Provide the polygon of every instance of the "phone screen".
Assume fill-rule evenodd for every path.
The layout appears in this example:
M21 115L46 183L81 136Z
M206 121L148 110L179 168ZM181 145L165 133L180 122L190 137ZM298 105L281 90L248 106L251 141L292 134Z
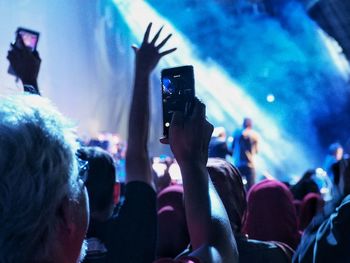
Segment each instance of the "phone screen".
M39 33L38 32L22 28L18 28L17 31L17 37L21 37L23 40L25 46L29 48L33 51L37 50L36 49L39 37Z
M186 105L193 100L195 95L194 84L194 74L192 66L184 66L180 67L172 68L162 70L161 76L162 92L163 118L163 135L168 138L170 124L173 111L181 111L186 113Z

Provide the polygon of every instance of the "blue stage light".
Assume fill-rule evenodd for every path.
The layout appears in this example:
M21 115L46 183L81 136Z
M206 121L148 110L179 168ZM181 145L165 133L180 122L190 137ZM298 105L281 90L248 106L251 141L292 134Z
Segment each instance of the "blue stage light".
M272 94L268 94L266 98L267 102L272 103L275 101L275 96Z

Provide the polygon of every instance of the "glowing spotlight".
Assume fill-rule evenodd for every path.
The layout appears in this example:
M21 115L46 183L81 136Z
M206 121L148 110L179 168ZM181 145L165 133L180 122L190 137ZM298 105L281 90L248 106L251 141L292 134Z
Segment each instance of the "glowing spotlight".
M272 103L275 101L275 96L272 94L268 94L266 98L267 102Z

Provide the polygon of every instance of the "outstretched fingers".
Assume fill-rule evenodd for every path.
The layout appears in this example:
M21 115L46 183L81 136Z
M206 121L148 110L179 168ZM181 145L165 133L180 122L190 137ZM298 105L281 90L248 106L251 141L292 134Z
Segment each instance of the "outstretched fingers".
M148 41L150 33L152 27L152 23L151 21L148 25L148 26L144 35L143 42L144 43L148 43Z
M155 45L155 43L158 39L162 30L164 26L162 26L158 31L150 43L150 44Z
M150 34L152 26L152 23L149 23L143 38L143 45L145 45L149 44L149 45L154 47L155 49L159 51L168 41L171 38L172 34L170 34L165 38L162 40L160 44L156 45L155 44L156 42L159 38L164 26L161 27L150 42L149 41ZM159 56L162 57L175 51L176 49L177 48L173 48L159 53ZM138 50L133 47L134 51L136 51Z
M157 47L157 49L161 49L167 42L170 38L171 38L172 34L169 34Z
M158 55L160 55L160 57L162 57L175 51L176 49L177 51L177 48L174 48L170 49L166 51L162 52Z

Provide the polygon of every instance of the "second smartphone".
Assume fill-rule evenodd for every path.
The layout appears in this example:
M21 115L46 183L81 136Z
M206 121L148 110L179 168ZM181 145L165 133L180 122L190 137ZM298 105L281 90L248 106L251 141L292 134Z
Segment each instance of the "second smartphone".
M163 69L161 73L162 98L163 114L163 135L167 138L169 134L169 130L170 124L172 117L173 111L180 111L186 114L189 109L185 108L194 100L195 94L195 87L193 66L188 65L185 66Z

